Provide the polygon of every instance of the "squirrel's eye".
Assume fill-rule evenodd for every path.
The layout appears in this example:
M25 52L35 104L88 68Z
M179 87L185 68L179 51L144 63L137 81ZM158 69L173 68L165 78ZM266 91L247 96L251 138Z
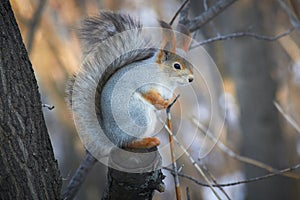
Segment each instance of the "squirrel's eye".
M173 65L174 68L179 70L180 68L181 70L181 65L178 63L176 61Z

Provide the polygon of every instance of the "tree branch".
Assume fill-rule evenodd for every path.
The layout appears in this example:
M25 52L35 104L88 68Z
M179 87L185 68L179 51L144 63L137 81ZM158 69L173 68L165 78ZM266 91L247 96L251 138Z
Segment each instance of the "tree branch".
M190 6L190 2L189 0L185 6L184 6L180 12L179 19L179 23L177 24L184 24L184 25L189 23L188 15L189 13Z
M294 119L288 114L287 114L279 104L280 103L278 103L274 101L274 104L277 109L282 115L286 120L298 133L299 135L300 133L300 127Z
M177 200L181 200L181 193L179 180L178 176L177 172L178 173L176 160L174 147L174 143L173 136L172 134L168 134L169 136L170 153L171 155L172 167L174 171L175 172L173 176L174 176L175 190L176 194L176 198ZM170 131L172 131L172 126L171 115L170 111L171 107L172 107L179 97L181 95L177 95L177 96L169 106L168 106L166 110L167 120L167 124Z
M209 24L216 34L218 37L220 34L217 29L213 22L211 21L210 20ZM208 8L207 0L203 0L203 6L205 11L207 11L209 7Z
M174 140L177 144L183 151L186 156L188 157L192 164L200 175L203 177L207 184L212 186L209 180L201 168L193 158L190 154L173 134L170 130L166 124L165 125L161 118L159 118L160 121L163 125L166 131L171 135L172 135ZM221 199L218 194L213 187L210 187L210 188L216 197L217 199Z
M116 148L111 151L109 159L109 166L107 174L107 181L102 200L119 200L117 199L130 200L132 199L137 200L151 200L153 196L155 190L162 192L164 191L163 180L165 176L162 173L160 169L161 167L161 157L159 153L156 148L148 149L126 149L127 151L122 150L118 148Z
M73 176L64 192L63 191L62 198L64 200L70 200L74 198L80 188L82 184L85 180L88 174L93 167L97 161L96 157L95 159L87 150L87 152L83 160L80 165L77 169Z
M270 172L274 172L278 171L278 170L266 164L256 160L236 154L233 150L228 147L223 143L213 136L213 134L208 130L194 118L193 117L192 121L199 129L203 133L211 140L216 143L216 145L221 151L225 153L229 156L237 160L266 170ZM297 174L295 174L288 172L285 174L281 174L282 176L286 176L291 178L300 179L300 176Z
M191 32L193 32L200 28L215 17L237 0L219 0L215 5L210 8L205 12L198 16L193 19L186 25Z
M233 39L244 37L250 37L259 40L271 41L275 41L289 34L294 31L295 28L293 27L291 28L290 28L286 31L275 36L270 36L260 35L256 33L250 32L240 32L232 33L224 35L220 35L200 42L196 44L191 46L191 49L207 44L217 41Z
M208 175L215 185L218 185L218 182L217 182L215 177L213 175L205 165L203 165L203 169L207 172L205 173L208 174ZM227 200L231 200L231 199L224 189L222 187L218 187L220 191L224 194L227 199Z
M279 3L282 8L287 14L289 18L290 22L295 29L299 32L300 32L300 22L297 16L294 12L287 4L284 0L278 0Z
M189 2L189 0L185 0L175 14L169 23L171 26L173 24L179 13L181 13L183 10L184 12L186 11L182 9L184 9L185 5Z
M245 180L234 182L222 184L212 184L211 186L214 187L226 187L233 186L241 184L243 184L260 181L265 179L273 177L277 175L280 175L284 173L290 172L299 168L300 168L300 163L299 163L295 165L295 166L283 169L276 172L270 173L265 175L247 179ZM210 187L210 185L207 184L200 181L193 177L183 173L178 173L179 176L183 178L185 178L192 181L197 184L206 187ZM169 171L172 173L174 173L174 171L172 169L165 167L162 168Z
M187 200L191 200L190 194L189 187L186 187L186 192Z

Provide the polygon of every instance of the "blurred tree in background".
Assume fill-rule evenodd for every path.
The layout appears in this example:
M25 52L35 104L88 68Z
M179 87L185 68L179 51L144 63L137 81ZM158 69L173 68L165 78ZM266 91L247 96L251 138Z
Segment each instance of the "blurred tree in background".
M280 100L275 96L283 91L279 91L279 84L282 80L282 73L289 73L288 65L289 59L278 41L274 42L268 42L254 39L244 38L224 42L223 50L224 54L224 61L235 86L240 110L240 119L242 134L241 154L263 162L277 169L281 169L293 164L296 162L296 141L292 138L287 137L280 121L280 115L273 102ZM217 26L220 32L232 32L236 30L241 30L255 32L262 35L273 35L290 27L286 20L286 15L282 10L278 1L241 1L229 8L222 19L218 21ZM271 179L245 185L247 190L246 199L295 199L299 198L299 181L294 180L286 177L279 176ZM264 170L248 165L243 166L247 178L251 178L263 174ZM295 38L299 38L299 33L294 33ZM292 102L285 102L291 105Z

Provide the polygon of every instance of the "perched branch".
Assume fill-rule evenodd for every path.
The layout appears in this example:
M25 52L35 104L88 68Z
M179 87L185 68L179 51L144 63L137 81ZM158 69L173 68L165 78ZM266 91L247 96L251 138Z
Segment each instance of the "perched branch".
M179 180L178 176L178 172L177 168L175 152L174 147L173 135L169 134L168 133L169 137L170 150L172 165L173 169L175 173L174 174L174 181L175 185L176 197L177 200L181 200L181 193ZM179 97L180 96L179 94L167 108L166 110L167 118L167 124L170 131L172 131L171 113L170 112L171 107L172 107Z
M216 143L216 145L221 151L225 153L229 156L235 159L248 164L267 170L267 171L275 173L278 170L266 164L256 160L236 154L233 150L228 147L223 143L221 141L214 137L212 133L208 130L194 118L193 117L192 121L201 131L204 134L211 140ZM291 178L300 179L300 175L292 173L288 173L284 174L280 174L283 176L286 176Z
M164 192L163 180L165 176L162 173L160 169L161 167L161 157L156 147L151 149L126 149L126 151L122 150L118 148L113 149L109 156L109 165L107 175L107 180L106 187L102 196L102 200L119 200L117 199L130 200L132 199L137 200L151 200L153 197L155 189L160 192Z
M260 35L256 33L250 32L240 32L232 33L224 35L220 35L203 41L191 46L191 49L195 48L199 46L217 41L224 40L234 39L244 37L249 37L254 38L258 40L273 41L275 41L285 36L290 34L293 30L294 32L294 27L290 28L286 31L275 36L270 36Z
M229 6L237 0L219 0L215 5L210 8L205 12L191 20L187 25L187 26L191 32L193 32L200 28L208 22L219 14Z
M197 184L206 187L226 187L233 186L241 184L243 184L260 181L265 179L273 177L277 175L280 175L284 173L290 172L299 168L300 168L300 163L299 163L292 167L291 167L271 173L261 176L247 179L245 180L234 182L223 184L215 184L209 185L200 181L193 177L183 173L178 173L179 176L183 178L185 178L192 181ZM162 168L169 171L172 173L174 173L172 169L165 167Z

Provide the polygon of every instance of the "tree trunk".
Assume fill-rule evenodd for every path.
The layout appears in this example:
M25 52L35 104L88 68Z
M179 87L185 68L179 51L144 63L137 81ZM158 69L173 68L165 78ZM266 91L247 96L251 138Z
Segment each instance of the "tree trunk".
M42 112L41 102L37 84L34 73L21 37L12 9L8 0L2 0L0 4L0 88L0 170L0 199L60 199L61 180L56 160L55 160L44 119Z

